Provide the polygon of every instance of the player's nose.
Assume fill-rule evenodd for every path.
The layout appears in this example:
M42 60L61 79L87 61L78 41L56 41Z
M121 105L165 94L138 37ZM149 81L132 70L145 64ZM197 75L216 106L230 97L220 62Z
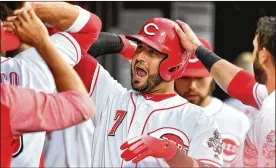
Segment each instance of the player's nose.
M196 81L195 80L191 80L189 84L189 88L193 90L195 90L197 87Z

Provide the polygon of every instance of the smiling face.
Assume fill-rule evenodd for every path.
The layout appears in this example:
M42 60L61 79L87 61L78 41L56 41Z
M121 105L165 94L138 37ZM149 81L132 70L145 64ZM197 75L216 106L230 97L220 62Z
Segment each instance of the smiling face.
M137 49L133 56L131 68L131 84L133 89L140 92L149 93L158 86L159 86L160 83L164 82L164 81L159 74L159 66L161 62L166 56L166 55L159 52L150 47L145 44L142 43L138 43Z

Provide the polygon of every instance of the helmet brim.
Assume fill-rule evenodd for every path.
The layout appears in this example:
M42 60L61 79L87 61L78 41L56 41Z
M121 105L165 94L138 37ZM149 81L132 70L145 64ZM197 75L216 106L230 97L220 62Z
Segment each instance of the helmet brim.
M203 77L207 77L211 76L207 69L187 69L187 67L182 76L185 77L197 77L199 78Z
M166 47L162 44L154 41L144 36L140 35L126 35L127 38L131 40L139 41L146 44L147 45L160 52L164 54L168 54L165 52L167 51Z
M9 51L17 49L20 45L20 41L18 37L15 35L9 32L4 31L4 29L2 25L1 26L1 36L0 43L1 41L0 48L1 46L1 51Z

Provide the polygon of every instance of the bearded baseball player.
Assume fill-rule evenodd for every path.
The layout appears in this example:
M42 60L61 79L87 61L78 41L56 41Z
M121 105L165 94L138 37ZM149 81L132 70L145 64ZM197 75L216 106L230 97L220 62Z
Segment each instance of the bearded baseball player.
M137 41L138 45L136 51L132 57L131 72L131 82L133 90L128 91L124 88L115 80L110 75L93 57L83 57L80 62L75 68L90 92L92 100L96 103L96 115L92 118L95 128L92 145L92 167L166 167L170 166L191 167L202 167L206 166L217 167L222 167L223 162L222 155L222 140L216 124L211 114L204 113L202 108L192 104L174 92L174 80L182 76L191 55L181 47L179 39L174 28L178 24L171 20L163 18L154 18L147 21L143 26L138 35L131 35L127 37Z
M220 100L216 98L211 96L212 91L214 90L215 84L211 75L198 59L193 55L190 59L182 77L175 80L175 88L177 93L181 96L186 99L190 102L199 106L203 107L205 112L213 115L216 122L218 124L223 141L223 158L224 162L223 167L243 167L242 161L243 143L244 145L245 136L250 126L250 122L246 115L239 111L224 103ZM199 38L202 44L211 51L214 51L210 43L202 38Z
M12 31L19 36L30 36L37 37L37 41L41 35L40 29L31 24L30 23L30 19L24 20L24 17L30 9L45 23L56 28L57 29L51 28L51 33L56 32L56 33L49 37L49 39L56 49L71 66L78 63L82 55L86 53L90 46L97 38L101 28L101 21L97 16L79 7L62 2L24 2L22 7L20 2L13 3L9 2L0 2L1 9L0 18L3 21L5 29L1 29L1 31ZM26 88L30 88L48 93L53 93L56 88L53 76L50 70L43 59L41 58L41 54L32 45L27 45L22 42L16 50L17 54L12 58L1 57L1 83L21 86ZM40 133L23 134L14 145L14 150L12 163L11 167L38 167L40 165L42 149L44 144L45 132L38 132ZM43 41L39 47L45 47ZM20 29L20 25L25 26L25 29ZM26 25L32 27L27 30ZM6 54L5 52L1 51L1 54ZM63 32L58 32L56 30L65 31Z
M231 96L241 101L245 104L250 105L260 110L249 130L246 136L244 151L243 156L244 166L255 167L275 167L275 74L276 40L276 17L267 17L267 16L259 19L255 36L253 41L254 51L253 51L255 79L251 74L232 64L227 61L222 59L215 54L204 47L191 29L187 24L180 21L176 22L181 26L175 28L181 40L182 46L188 51L194 53L197 57L209 71L220 87Z

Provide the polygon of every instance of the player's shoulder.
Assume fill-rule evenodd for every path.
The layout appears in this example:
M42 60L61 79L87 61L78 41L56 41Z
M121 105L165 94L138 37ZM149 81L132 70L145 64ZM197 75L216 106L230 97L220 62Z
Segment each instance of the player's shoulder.
M248 119L247 117L243 112L236 109L225 103L223 103L222 109L222 113L230 117L234 118L238 120L243 120Z
M186 119L184 120L190 120L188 121L196 123L204 121L205 122L213 122L214 119L212 114L208 113L206 113L202 107L196 105L189 102L188 102L185 98L186 102L181 108L180 112L182 113L182 117Z

